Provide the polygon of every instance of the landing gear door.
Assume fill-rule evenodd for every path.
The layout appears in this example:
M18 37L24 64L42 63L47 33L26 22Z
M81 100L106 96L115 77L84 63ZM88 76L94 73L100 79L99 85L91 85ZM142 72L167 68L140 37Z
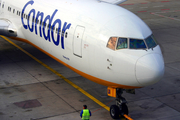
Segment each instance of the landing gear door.
M82 26L77 26L75 30L73 42L73 51L74 55L79 56L77 57L82 57L82 41L85 28Z

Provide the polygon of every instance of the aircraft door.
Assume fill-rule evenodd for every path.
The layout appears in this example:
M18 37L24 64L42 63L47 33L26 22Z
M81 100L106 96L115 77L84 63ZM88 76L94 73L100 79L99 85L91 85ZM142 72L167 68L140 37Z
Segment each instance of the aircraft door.
M82 26L77 26L75 30L73 42L73 51L74 55L79 56L77 57L82 57L82 41L85 28Z

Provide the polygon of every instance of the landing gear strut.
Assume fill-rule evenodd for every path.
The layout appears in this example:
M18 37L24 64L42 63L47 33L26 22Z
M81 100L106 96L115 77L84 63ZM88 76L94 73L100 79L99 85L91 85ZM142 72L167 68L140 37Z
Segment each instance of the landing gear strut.
M123 116L124 114L128 115L129 111L128 112L128 108L126 104L127 103L126 99L122 97L123 91L123 89L115 89L116 97L116 105L112 105L110 108L110 114L113 119L117 119L120 117L118 116ZM108 92L110 92L109 90Z

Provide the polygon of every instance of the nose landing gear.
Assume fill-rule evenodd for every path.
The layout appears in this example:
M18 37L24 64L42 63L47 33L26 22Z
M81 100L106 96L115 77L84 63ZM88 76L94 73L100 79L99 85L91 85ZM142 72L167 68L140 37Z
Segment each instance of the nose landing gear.
M112 105L110 108L110 114L113 119L118 119L119 117L124 115L124 114L128 115L129 113L128 108L126 104L127 103L126 99L122 97L123 91L123 89L118 89L108 88L108 95L114 97L116 97L116 105ZM114 92L113 93L113 94L110 93Z

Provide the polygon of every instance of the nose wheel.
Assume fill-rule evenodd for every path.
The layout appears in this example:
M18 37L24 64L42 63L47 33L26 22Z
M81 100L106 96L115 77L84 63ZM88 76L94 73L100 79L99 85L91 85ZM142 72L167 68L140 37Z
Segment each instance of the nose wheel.
M112 105L110 108L110 114L113 119L117 119L121 117L119 116L123 116L124 114L128 115L129 111L128 113L128 108L126 104L122 104L119 109L119 106L115 105ZM120 109L121 109L121 110L120 111Z
M112 105L110 108L110 114L113 119L118 119L119 117L119 107L115 105Z
M124 114L128 115L129 113L128 108L126 104L127 103L126 99L121 96L123 92L123 89L116 89L116 105L112 105L110 108L110 114L113 119L117 119L121 117L119 116L123 116Z

